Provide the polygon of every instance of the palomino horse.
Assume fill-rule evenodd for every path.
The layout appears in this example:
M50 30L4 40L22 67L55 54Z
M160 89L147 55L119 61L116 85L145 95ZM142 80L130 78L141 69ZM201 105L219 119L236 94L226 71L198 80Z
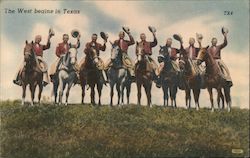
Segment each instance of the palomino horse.
M182 79L185 85L185 91L186 97L185 95L186 106L187 108L191 108L191 90L193 91L193 95L195 103L196 110L199 110L199 100L201 85L201 77L199 73L195 71L195 69L193 66L194 63L193 62L187 55L187 54L184 49L181 49L183 57L181 59L179 63L181 71L182 71Z
M131 82L128 75L128 71L123 65L122 53L118 45L115 45L111 43L112 47L111 52L111 57L112 65L108 70L107 72L109 80L110 86L110 106L113 106L113 101L114 89L113 91L115 84L116 86L116 87L118 95L118 101L117 105L120 105L120 99L123 106L124 102L124 90L126 87L127 93L127 104L129 104L129 99L131 87Z
M55 100L55 104L57 101L57 92L59 87L59 105L63 104L62 103L63 92L67 84L66 98L65 105L68 105L68 101L69 93L71 88L75 82L77 78L76 70L75 65L77 58L77 50L74 48L70 48L68 53L61 57L61 63L59 63L58 70L58 71L54 80L53 81L53 89Z
M225 94L225 97L228 109L228 112L230 112L231 108L231 100L230 87L227 83L227 82L220 74L219 66L215 60L212 56L212 55L207 52L208 47L204 48L203 48L199 51L197 59L198 59L198 64L200 64L204 61L206 65L205 77L205 81L210 97L211 106L211 110L212 112L214 111L213 94L212 90L214 87L217 91L218 93L217 100L218 106L220 109L220 99L222 99L222 108L224 108L224 96ZM224 90L224 95L223 95L222 91L222 87Z
M101 81L101 73L98 67L97 68L98 62L98 56L96 51L94 48L90 48L87 52L86 55L85 60L80 66L80 77L82 92L82 104L84 104L85 90L86 85L90 85L89 86L91 89L91 94L90 92L91 100L91 104L94 105L95 105L95 86L97 86L97 89L99 97L98 105L101 105L101 96L102 92L103 84Z
M26 44L24 50L24 60L26 64L21 72L20 77L21 75L22 90L23 88L22 99L22 105L24 105L24 103L26 95L26 86L29 85L31 94L31 106L33 106L34 102L34 98L35 90L38 84L39 88L38 99L38 103L40 104L41 95L43 88L42 82L43 80L43 74L41 70L38 67L36 60L35 54L33 48L33 41L30 43L29 44L26 40Z
M136 43L136 48L137 62L135 66L135 71L137 88L138 95L137 93L138 101L137 105L141 105L141 87L143 86L145 90L147 98L147 105L150 107L152 107L151 94L152 84L154 72L153 68L150 62L149 61L148 56L144 53L143 46L137 42Z
M176 102L176 98L178 83L178 77L177 73L173 68L172 64L170 63L172 62L171 60L166 46L160 46L159 54L164 54L164 60L163 58L164 66L163 70L160 75L163 93L164 93L163 100L164 98L164 106L168 106L169 105L168 103L169 95L167 94L170 94L171 104L171 106L176 108L177 106Z

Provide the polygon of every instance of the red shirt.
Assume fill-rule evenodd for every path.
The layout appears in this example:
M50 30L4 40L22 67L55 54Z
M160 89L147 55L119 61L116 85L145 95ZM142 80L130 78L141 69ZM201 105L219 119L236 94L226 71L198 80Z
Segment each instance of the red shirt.
M152 55L152 47L155 47L157 44L157 40L154 36L154 41L152 42L144 41L140 41L139 44L142 45L143 45L143 50L146 55Z
M60 42L56 48L56 53L57 57L59 57L63 54L65 54L69 51L70 45L70 44L62 42L61 44Z
M207 53L210 53L214 59L221 59L221 49L222 49L227 46L227 40L225 37L223 44L217 46L213 46L209 47L207 51L209 52Z
M47 45L43 45L36 43L33 45L34 53L35 51L36 56L41 56L42 58L43 54L43 50L49 49L50 47L50 42L47 42Z
M97 52L98 56L99 56L99 51L102 50L100 51L105 51L106 49L106 44L102 45L99 43L91 41L92 42L88 42L85 47L87 48L84 49L84 53L87 54L88 52L88 48L89 50L92 46Z
M128 47L131 45L135 44L134 38L130 35L129 34L129 39L131 40L127 41L129 40L119 39L114 41L114 44L118 45L121 49L123 52L127 53Z

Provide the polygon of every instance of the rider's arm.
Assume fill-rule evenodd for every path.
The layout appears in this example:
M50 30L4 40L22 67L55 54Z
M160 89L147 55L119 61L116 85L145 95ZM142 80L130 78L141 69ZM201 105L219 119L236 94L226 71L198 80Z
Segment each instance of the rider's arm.
M227 37L228 36L224 35L224 42L220 45L219 46L220 49L222 49L227 46Z
M60 57L60 49L59 44L56 48L56 56L59 57Z
M150 46L153 47L155 47L156 46L158 42L156 38L155 34L153 34L154 40L153 42L150 42Z
M128 35L130 40L129 40L128 44L129 46L135 44L135 42L133 36L129 33Z
M99 50L105 51L106 49L106 41L102 46L101 43L99 48L101 49Z
M49 49L51 44L50 39L50 37L48 37L47 44L45 45L43 45L43 50Z

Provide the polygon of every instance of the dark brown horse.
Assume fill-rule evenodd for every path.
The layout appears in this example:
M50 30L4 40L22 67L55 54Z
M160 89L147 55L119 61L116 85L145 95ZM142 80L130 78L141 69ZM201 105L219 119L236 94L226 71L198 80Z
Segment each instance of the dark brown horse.
M199 110L199 100L201 85L201 74L195 71L195 69L192 64L196 64L187 56L187 54L183 48L181 54L183 55L179 63L181 71L182 71L182 78L180 81L184 82L184 88L186 96L185 95L186 106L187 108L191 108L191 90L192 90L195 103L196 110Z
M168 94L170 94L171 104L171 106L176 108L177 106L176 102L176 98L178 83L178 75L176 71L173 68L169 54L166 46L160 46L159 54L164 54L164 58L163 59L159 59L161 58L159 55L158 60L158 61L161 60L164 62L164 66L163 70L160 75L161 80L162 88L164 94L163 98L164 102L163 107L168 106L168 102L169 96Z
M82 104L84 104L85 90L86 85L90 85L89 86L91 89L91 95L90 93L91 99L91 104L95 105L95 86L97 86L97 89L99 97L98 105L101 105L101 96L102 92L103 84L101 81L101 76L100 71L97 67L97 62L98 56L96 51L94 48L90 48L87 52L86 55L85 60L81 66L80 64L80 77L82 92Z
M152 85L153 77L154 70L153 70L152 66L146 56L143 49L143 45L140 45L137 41L136 46L136 53L138 61L135 66L135 70L136 80L138 94L138 105L141 105L141 87L143 86L145 90L147 98L147 105L150 107L152 107L151 94Z
M35 90L38 84L39 88L38 98L38 102L40 105L40 101L43 88L43 83L42 85L43 78L43 74L41 70L38 67L36 60L35 53L33 49L33 41L30 43L29 44L26 40L26 44L24 50L24 58L25 64L23 69L20 74L23 92L22 95L22 105L24 105L24 103L26 95L26 89L27 85L29 85L31 94L31 106L33 106L34 102L34 98Z
M220 74L219 66L216 62L212 55L207 52L208 47L205 48L203 48L199 51L198 56L197 58L199 62L197 63L201 64L202 61L204 61L206 65L205 79L205 83L207 87L210 96L211 108L212 112L214 111L213 94L212 89L214 88L217 90L218 94L217 99L218 107L220 108L220 99L222 99L222 106L221 108L224 108L224 95L225 97L229 112L231 109L231 100L230 87L227 82ZM223 96L222 89L224 89L224 94Z

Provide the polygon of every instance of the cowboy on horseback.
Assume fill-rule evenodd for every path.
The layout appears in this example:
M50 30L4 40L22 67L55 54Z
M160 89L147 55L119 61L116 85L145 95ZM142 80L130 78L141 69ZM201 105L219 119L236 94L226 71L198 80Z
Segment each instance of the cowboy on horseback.
M146 57L148 61L151 65L154 71L156 71L157 67L157 65L155 61L154 61L152 57L151 59L152 52L152 48L156 46L158 42L157 43L156 32L155 34L156 30L154 27L149 26L148 29L149 27L150 32L152 32L154 40L151 42L146 41L146 37L145 33L141 33L140 36L141 41L137 43L139 44L137 45L141 45L144 53L145 53ZM138 62L138 59L136 59L135 64L139 63ZM156 72L155 73L156 75Z
M227 29L223 27L222 29L222 33L224 37L224 42L222 44L218 45L217 44L217 38L213 37L211 41L212 45L212 46L207 49L208 53L210 53L217 63L220 69L220 74L227 82L230 87L233 85L229 70L227 66L225 64L221 58L221 50L227 46L227 35L228 31Z
M134 39L130 32L129 28L125 27L123 27L124 33L123 31L120 31L119 34L119 39L114 41L114 45L118 45L119 46L121 51L122 51L123 66L127 68L131 77L131 78L134 82L135 74L134 69L134 65L131 59L128 55L128 53L127 51L130 45L136 44L135 43ZM112 65L112 61L110 58L105 65L106 69L107 69ZM126 32L129 37L129 40L124 40L125 35L124 31L125 32Z
M35 38L35 43L33 45L33 50L35 54L36 62L38 66L38 67L43 73L43 86L45 87L49 82L47 70L47 65L43 58L43 51L49 49L51 44L50 39L54 34L52 30L50 29L48 38L47 43L46 45L41 44L39 43L43 40L42 39L41 35L36 35ZM16 77L15 80L13 80L14 83L20 86L22 85L20 75L22 71L26 64L25 61L21 67L18 72Z
M165 62L166 57L169 57L171 61L171 64L174 70L178 75L180 71L180 70L179 66L177 62L178 57L177 54L179 54L182 47L182 39L180 35L174 35L175 38L180 42L181 46L181 48L180 49L174 48L170 45L172 45L172 38L168 38L165 46L167 50L166 52L159 52L159 56L158 59L162 59L157 61L159 61L159 65L157 73L157 76L161 76L160 75L163 70L165 66ZM161 77L158 77L158 79L156 85L159 89L161 86Z
M51 67L51 70L50 75L51 81L53 81L56 73L57 73L60 65L61 65L63 58L63 56L67 53L68 53L70 48L74 48L78 49L80 46L80 33L78 33L76 37L77 39L77 43L74 45L70 43L68 43L69 37L69 35L67 34L63 34L63 42L59 43L57 47L56 46L56 51L55 53L58 58ZM79 66L76 66L74 67L76 72L79 72L78 67ZM74 32L73 30L72 32ZM73 37L73 34L72 35ZM78 76L78 73L77 74Z
M88 53L90 53L90 49L94 49L95 50L97 54L97 58L93 59L95 60L99 60L95 63L103 63L102 59L99 57L100 53L100 51L103 51L103 53L106 49L107 35L103 36L103 32L101 32L101 34L104 40L104 44L103 45L97 42L97 38L98 38L97 34L92 34L91 41L87 43L85 47L84 52L86 55L87 56L91 55ZM99 71L100 77L100 79L103 84L106 84L107 81L105 81L102 71L103 71L101 67ZM85 61L80 62L82 63Z

